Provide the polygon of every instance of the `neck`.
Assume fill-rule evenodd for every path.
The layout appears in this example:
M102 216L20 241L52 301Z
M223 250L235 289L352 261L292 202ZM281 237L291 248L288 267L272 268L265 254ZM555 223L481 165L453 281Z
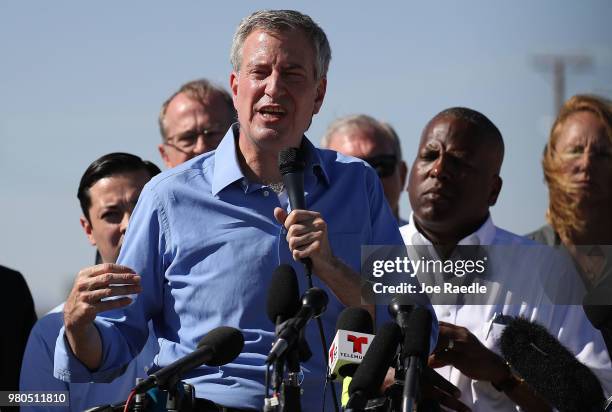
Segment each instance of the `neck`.
M416 227L420 233L426 237L435 247L439 254L443 257L448 257L452 252L460 241L480 228L487 219L488 215L474 223L459 225L455 228L449 229L448 223L433 222L424 223L415 215L412 216Z
M245 142L246 138L241 137L238 140L237 158L242 171L249 181L267 184L281 182L282 178L278 166L278 151L270 150L264 150L258 147L254 147Z

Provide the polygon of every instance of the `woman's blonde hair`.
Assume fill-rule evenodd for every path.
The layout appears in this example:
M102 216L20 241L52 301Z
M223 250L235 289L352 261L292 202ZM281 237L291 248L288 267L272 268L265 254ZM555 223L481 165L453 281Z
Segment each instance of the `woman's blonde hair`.
M572 238L572 234L581 232L584 228L588 216L583 216L578 207L579 200L575 195L575 191L562 168L562 163L555 149L564 126L570 116L577 112L585 111L593 113L601 120L606 129L608 138L612 141L612 102L602 97L591 95L575 95L564 103L552 127L549 139L544 151L542 163L545 178L549 191L549 204L546 216L548 222L562 238Z

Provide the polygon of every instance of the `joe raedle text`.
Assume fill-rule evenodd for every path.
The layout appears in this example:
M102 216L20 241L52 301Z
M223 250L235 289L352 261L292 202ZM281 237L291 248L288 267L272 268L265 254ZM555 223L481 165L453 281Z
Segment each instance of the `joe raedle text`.
M379 294L438 294L442 293L449 294L486 294L488 290L486 285L482 285L478 282L468 285L455 285L449 282L445 282L441 285L428 285L424 283L416 284L403 282L397 285L385 285L381 283L375 283L372 285L374 293Z

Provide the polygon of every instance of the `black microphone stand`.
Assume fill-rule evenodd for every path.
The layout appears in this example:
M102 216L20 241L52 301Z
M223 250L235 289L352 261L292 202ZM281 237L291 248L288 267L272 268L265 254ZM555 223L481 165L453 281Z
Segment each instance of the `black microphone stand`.
M321 341L323 353L323 357L326 361L326 376L325 378L330 384L332 394L332 398L335 412L339 412L338 400L337 397L335 384L334 380L330 379L329 367L326 340L323 326L322 321L320 316L316 318L317 324ZM312 273L312 262L309 257L301 260L304 266L306 274L308 280L309 288L313 288Z
M299 377L300 369L300 358L298 345L288 351L286 359L287 373L288 371L287 377L284 381L282 387L282 395L281 410L289 412L301 412L300 387Z

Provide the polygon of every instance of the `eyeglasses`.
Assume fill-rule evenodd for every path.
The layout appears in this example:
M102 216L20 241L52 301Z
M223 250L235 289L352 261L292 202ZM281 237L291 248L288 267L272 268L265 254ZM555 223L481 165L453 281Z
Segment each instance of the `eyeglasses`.
M170 137L166 140L165 144L173 147L179 150L187 152L192 150L196 145L199 138L202 137L205 143L208 142L216 142L222 139L226 131L217 128L213 129L214 128L206 129L204 128L199 130L190 130L180 134Z
M375 169L379 177L383 178L391 176L395 172L398 161L397 156L393 155L384 154L363 159L371 166Z

